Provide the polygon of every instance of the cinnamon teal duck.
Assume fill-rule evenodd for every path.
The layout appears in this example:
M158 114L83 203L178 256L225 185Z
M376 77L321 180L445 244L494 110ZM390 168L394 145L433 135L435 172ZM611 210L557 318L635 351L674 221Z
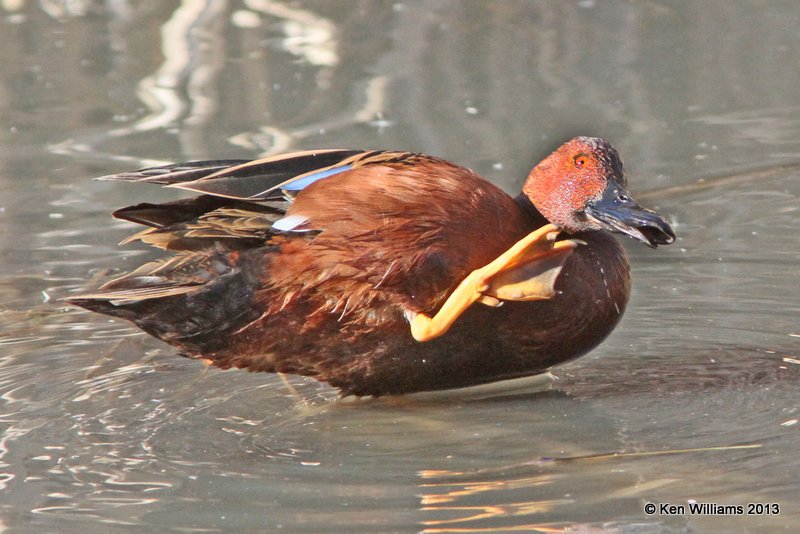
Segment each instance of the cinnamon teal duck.
M624 249L611 233L625 234L651 247L674 242L674 231L660 215L639 206L628 193L618 152L602 138L577 137L562 145L532 170L516 199L468 169L431 156L407 152L372 150L327 150L305 151L250 161L236 160L202 161L156 167L108 176L102 179L153 183L194 192L200 196L160 204L143 203L115 211L114 217L146 226L124 242L139 241L171 252L168 258L147 264L102 286L97 292L68 299L75 305L131 321L144 331L178 348L181 354L227 368L306 375L336 386L343 395L389 395L457 388L533 375L582 355L598 345L617 325L626 307L631 287L629 265Z

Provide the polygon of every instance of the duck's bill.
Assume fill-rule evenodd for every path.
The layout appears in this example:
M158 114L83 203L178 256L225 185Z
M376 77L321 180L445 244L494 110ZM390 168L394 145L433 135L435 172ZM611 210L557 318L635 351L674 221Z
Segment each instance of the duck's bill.
M601 198L586 207L586 216L601 227L627 235L644 243L653 248L660 244L669 244L675 241L675 234L672 228L663 217L652 211L641 207L620 187L608 187Z

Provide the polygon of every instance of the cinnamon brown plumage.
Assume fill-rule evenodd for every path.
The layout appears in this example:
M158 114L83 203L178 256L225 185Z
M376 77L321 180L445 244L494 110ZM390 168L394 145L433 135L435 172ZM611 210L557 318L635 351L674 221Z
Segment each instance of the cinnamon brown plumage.
M106 178L156 183L201 193L195 198L160 204L141 204L116 211L115 216L148 227L131 238L174 252L170 258L146 265L103 286L99 292L70 299L76 305L132 321L143 330L179 348L187 356L210 360L218 367L309 375L338 387L343 394L378 395L460 387L534 374L587 352L608 335L624 312L631 287L626 253L608 230L624 232L652 246L673 241L672 229L658 215L638 207L627 195L619 156L607 142L594 138L577 138L563 145L532 172L516 200L469 170L434 157L403 152L342 150L307 151L255 161L206 161L140 170ZM433 315L465 276L490 262L524 236L547 223L549 218L580 243L561 269L552 299L529 302L505 302L497 308L474 303L441 337L420 343L411 336L407 318L416 314Z

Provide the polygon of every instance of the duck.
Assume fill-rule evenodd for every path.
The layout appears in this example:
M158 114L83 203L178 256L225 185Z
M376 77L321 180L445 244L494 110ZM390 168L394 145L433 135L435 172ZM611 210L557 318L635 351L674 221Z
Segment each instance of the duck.
M465 388L537 375L591 351L613 331L624 313L631 291L630 265L624 247L613 234L627 236L652 248L675 241L675 233L664 217L639 205L628 192L621 157L608 141L595 137L576 137L565 142L533 168L515 198L469 169L433 156L403 151L334 149L307 150L252 160L207 160L145 168L98 179L150 183L190 192L196 196L160 203L142 203L116 210L113 217L145 227L122 243L142 242L168 253L102 285L98 290L68 298L70 304L129 321L187 356L223 369L304 375L334 386L342 396L374 397Z

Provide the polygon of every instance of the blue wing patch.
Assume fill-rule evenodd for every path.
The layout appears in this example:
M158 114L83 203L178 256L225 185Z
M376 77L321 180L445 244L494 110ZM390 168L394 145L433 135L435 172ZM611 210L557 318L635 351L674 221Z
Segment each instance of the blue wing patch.
M312 173L291 181L281 186L281 189L289 191L299 191L318 180L352 169L353 165L343 165L345 166L336 167L325 170Z

